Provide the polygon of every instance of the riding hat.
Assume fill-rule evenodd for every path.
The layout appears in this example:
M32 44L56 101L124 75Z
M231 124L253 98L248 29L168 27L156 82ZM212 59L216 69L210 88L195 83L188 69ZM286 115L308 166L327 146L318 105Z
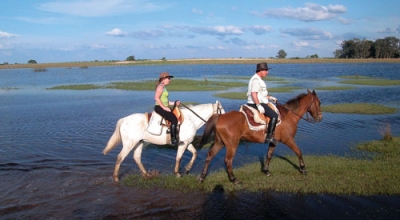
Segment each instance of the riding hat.
M263 63L258 63L256 68L256 72L260 72L259 71L272 69L273 68L268 68L268 64L265 62L261 62Z
M169 78L173 78L174 76L169 75L169 73L167 72L163 72L161 73L160 74L159 79Z

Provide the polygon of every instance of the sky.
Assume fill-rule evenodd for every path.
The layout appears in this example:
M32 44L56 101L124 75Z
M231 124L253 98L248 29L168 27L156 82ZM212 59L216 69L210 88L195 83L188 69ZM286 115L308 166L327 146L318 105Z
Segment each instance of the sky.
M320 57L332 57L335 50L340 49L343 41L355 38L371 40L381 39L391 36L400 38L400 0L365 1L355 0L348 1L322 0L309 1L289 0L231 0L227 1L215 0L199 1L177 0L75 0L2 0L0 10L0 64L27 63L30 59L41 63L116 60L124 60L131 55L138 59L163 59L222 58L263 58L276 57L280 49L287 53L287 58L312 56L316 54Z

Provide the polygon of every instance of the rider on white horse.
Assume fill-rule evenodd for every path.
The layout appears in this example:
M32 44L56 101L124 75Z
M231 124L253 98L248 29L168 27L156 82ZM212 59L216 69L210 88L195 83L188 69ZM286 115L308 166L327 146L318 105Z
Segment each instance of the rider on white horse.
M178 120L177 118L169 107L169 105L174 105L179 106L180 102L181 101L171 102L170 102L168 98L169 94L166 87L170 82L171 78L175 77L168 74L170 73L166 72L159 73L160 74L158 83L156 87L155 94L154 98L156 102L154 108L155 112L162 116L162 117L170 122L171 122L170 132L171 138L171 144L174 145L178 145L179 142L177 138L177 128Z

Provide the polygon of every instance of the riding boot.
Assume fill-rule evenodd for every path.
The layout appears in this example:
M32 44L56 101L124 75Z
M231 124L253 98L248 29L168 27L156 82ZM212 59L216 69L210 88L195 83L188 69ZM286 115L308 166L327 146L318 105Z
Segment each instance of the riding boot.
M276 118L271 118L269 122L268 127L267 134L265 142L266 143L268 142L274 144L275 146L278 142L273 136L275 128L276 128L277 120Z
M172 124L170 130L171 140L171 144L174 145L178 145L177 132L177 126Z

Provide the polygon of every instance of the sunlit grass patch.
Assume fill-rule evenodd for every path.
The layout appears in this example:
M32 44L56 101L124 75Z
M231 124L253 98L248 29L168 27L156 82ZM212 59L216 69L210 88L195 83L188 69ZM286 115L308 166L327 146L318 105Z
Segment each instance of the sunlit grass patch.
M246 100L247 98L246 91L242 91L244 92L227 92L217 93L213 95L216 97L218 97L230 99L241 99ZM270 88L268 89L269 93L278 92L290 92L294 90L301 89L303 89L300 87L277 87L273 88Z
M236 87L242 87L247 86L247 83L239 82L220 82L208 80L200 80L178 79L172 79L171 83L168 86L168 91L210 91L223 90ZM107 85L106 88L115 89L128 90L151 91L155 90L155 88L157 81L142 81L138 82L114 82Z
M15 87L1 87L0 90L17 90L21 88Z
M219 169L209 170L209 174L203 183L197 182L197 175L192 174L178 178L171 174L165 174L150 180L145 180L138 174L129 175L122 180L126 185L134 187L155 188L163 188L187 192L202 191L207 192L211 192L218 189L225 192L236 192L240 191L253 192L262 192L269 191L289 193L314 194L357 195L400 195L400 187L398 183L400 180L400 174L398 170L400 166L400 160L397 159L400 155L400 138L396 137L389 141L374 141L358 144L355 148L356 151L365 152L373 152L375 156L366 158L359 158L332 156L303 156L308 172L307 176L299 173L298 167L293 165L298 163L298 158L294 155L274 157L271 162L270 169L272 176L267 176L261 172L262 165L256 158L249 164L238 167L234 167L234 175L243 183L238 186L231 183L228 179L224 163L221 163Z
M374 79L373 77L358 75L348 75L346 76L338 76L338 78L351 79Z
M387 86L400 85L400 80L396 80L380 79L354 79L350 80L346 80L338 82L340 83L347 84L364 85L381 86Z
M46 89L48 90L88 90L99 89L103 88L102 86L91 84L78 84L76 85L64 85L56 86L49 88Z
M353 86L323 86L325 87L319 87L314 89L317 90L334 90L332 91L341 90L351 90L357 88Z
M345 104L328 105L326 106L322 105L321 108L323 112L339 113L354 114L389 114L397 112L397 108L393 108L380 105L376 104L364 103L343 103Z

